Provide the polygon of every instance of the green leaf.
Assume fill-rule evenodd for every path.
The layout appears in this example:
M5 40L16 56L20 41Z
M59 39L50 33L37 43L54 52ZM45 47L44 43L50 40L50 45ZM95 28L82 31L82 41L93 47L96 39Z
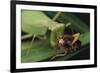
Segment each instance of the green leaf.
M45 40L39 40L35 41L35 42L32 47L31 50L30 54L28 55L26 55L27 50L29 49L31 44L29 43L31 42L22 42L22 51L21 49L22 53L21 51L22 56L21 54L22 59L21 57L21 62L33 62L45 60L50 58L55 55L55 53L53 47L52 48L49 42L50 41L49 38ZM90 39L89 38L90 34L89 36L89 32L83 34L81 34L80 39L82 43L82 46L86 44L88 44ZM68 59L75 55L76 54L77 54L85 49L86 48L82 49L81 49L75 52L70 54L63 57L58 58L54 60L63 60ZM87 38L82 38L85 37Z
M30 42L25 42L27 41L23 42L22 41L21 55L21 62L34 62L44 60L49 58L53 56L54 54L54 50L51 46L49 42L49 38L45 40L38 40L34 41L34 43L33 44L30 52L29 55L26 55L27 51L30 47L31 46Z
M85 32L87 33L82 33L84 34L80 35L80 40L82 43L82 45L88 44L90 41L90 32Z

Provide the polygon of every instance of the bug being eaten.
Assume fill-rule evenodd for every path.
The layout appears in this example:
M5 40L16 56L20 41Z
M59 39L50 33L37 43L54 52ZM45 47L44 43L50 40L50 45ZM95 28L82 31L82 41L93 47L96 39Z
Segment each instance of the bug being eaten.
M77 51L75 50L81 46L81 41L79 39L80 33L75 33L77 34L69 35L65 34L65 35L58 37L56 43L55 47L56 51L59 50L61 48L63 48L65 50L63 54L55 54L57 55L52 58L50 59L52 60L57 57L61 56L65 56L66 54L71 53L74 51ZM56 53L57 53L58 52L56 52Z

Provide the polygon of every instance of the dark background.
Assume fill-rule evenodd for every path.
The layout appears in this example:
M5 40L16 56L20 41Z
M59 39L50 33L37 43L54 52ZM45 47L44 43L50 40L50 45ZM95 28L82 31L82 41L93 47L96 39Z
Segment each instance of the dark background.
M77 54L71 57L69 60L83 60L90 59L90 47L80 52L78 53L80 54ZM90 14L88 13L71 13L73 14L83 21L85 23L89 26L87 27L90 27ZM89 46L91 45L88 45L85 47Z

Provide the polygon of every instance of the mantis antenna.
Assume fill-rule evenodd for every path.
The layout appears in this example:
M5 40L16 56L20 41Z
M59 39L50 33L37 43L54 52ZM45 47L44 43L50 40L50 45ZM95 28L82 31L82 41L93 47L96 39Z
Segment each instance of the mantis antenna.
M52 20L54 21L60 16L61 12L56 12L58 13L54 16Z

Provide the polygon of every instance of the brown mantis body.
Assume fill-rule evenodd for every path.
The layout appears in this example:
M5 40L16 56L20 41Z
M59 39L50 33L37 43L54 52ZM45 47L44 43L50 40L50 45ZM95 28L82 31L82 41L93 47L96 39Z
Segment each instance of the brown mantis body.
M77 47L78 48L80 46L79 36L81 35L79 33L73 34L73 35L64 35L59 37L58 38L55 46L55 49L56 51L59 50L60 48L64 48L65 51L64 54L58 54L52 58L51 58L51 60L54 59L55 57L59 57L59 56L65 56L67 53L72 52L73 50L75 51ZM56 53L57 53L57 52Z

